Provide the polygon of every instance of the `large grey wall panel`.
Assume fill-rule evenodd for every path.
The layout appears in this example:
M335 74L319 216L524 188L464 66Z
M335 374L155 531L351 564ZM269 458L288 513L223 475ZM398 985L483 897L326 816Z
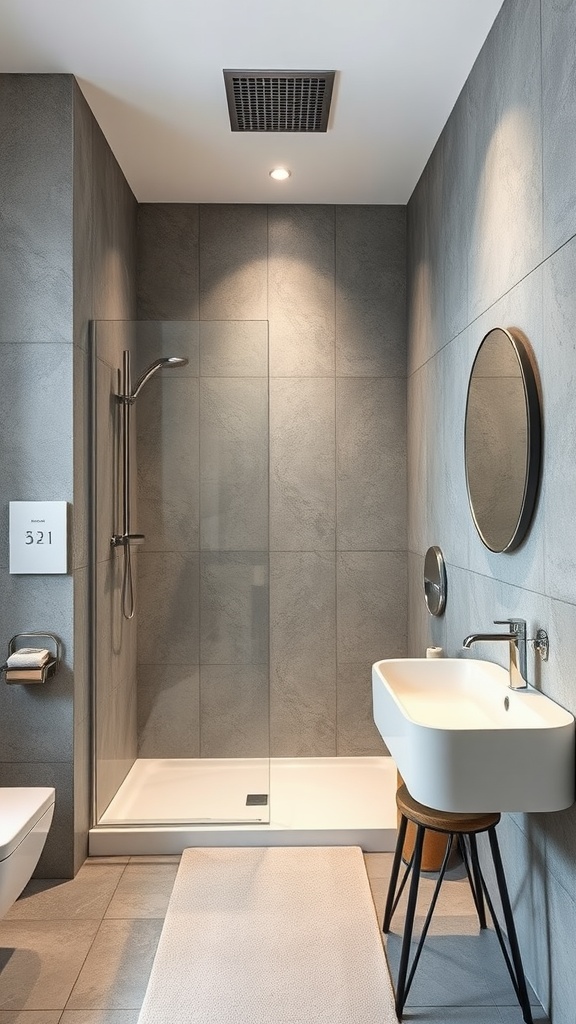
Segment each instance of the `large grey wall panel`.
M267 319L267 208L263 206L233 206L224 204L200 206L200 320L258 320Z
M198 207L193 204L141 204L138 209L138 255L137 288L138 316L142 320L198 320L199 300L198 222Z

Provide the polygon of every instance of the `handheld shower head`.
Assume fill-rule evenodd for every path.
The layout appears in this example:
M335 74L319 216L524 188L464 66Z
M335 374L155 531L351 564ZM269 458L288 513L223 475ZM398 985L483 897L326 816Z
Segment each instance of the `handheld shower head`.
M188 364L188 359L183 357L164 357L158 359L149 366L143 373L130 393L129 400L131 403L135 401L140 391L145 384L154 374L157 370L182 367Z

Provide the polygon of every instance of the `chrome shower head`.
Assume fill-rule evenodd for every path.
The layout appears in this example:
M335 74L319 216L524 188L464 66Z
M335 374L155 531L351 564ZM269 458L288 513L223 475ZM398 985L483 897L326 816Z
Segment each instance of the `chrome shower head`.
M183 357L164 357L158 359L149 366L143 373L138 380L130 395L130 402L134 402L145 383L150 379L157 370L182 367L188 365L188 359Z

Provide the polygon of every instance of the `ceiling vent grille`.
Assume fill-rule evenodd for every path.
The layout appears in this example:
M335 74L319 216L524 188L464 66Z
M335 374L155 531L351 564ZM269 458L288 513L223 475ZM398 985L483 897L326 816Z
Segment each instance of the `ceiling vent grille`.
M335 71L276 71L224 70L224 76L232 131L247 132L326 132L328 123Z

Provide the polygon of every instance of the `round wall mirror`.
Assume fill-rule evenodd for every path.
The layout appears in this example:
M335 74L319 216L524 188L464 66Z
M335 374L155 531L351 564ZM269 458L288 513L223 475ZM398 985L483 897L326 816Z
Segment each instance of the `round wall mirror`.
M510 551L520 544L526 533L534 510L539 482L541 421L537 384L527 344L520 332L496 327L486 335L479 348L471 372L468 389L465 426L465 461L468 496L474 522L483 543L494 552Z
M424 567L424 592L426 605L431 615L439 616L443 613L446 602L446 571L444 558L441 549L437 546L432 546L426 551Z

